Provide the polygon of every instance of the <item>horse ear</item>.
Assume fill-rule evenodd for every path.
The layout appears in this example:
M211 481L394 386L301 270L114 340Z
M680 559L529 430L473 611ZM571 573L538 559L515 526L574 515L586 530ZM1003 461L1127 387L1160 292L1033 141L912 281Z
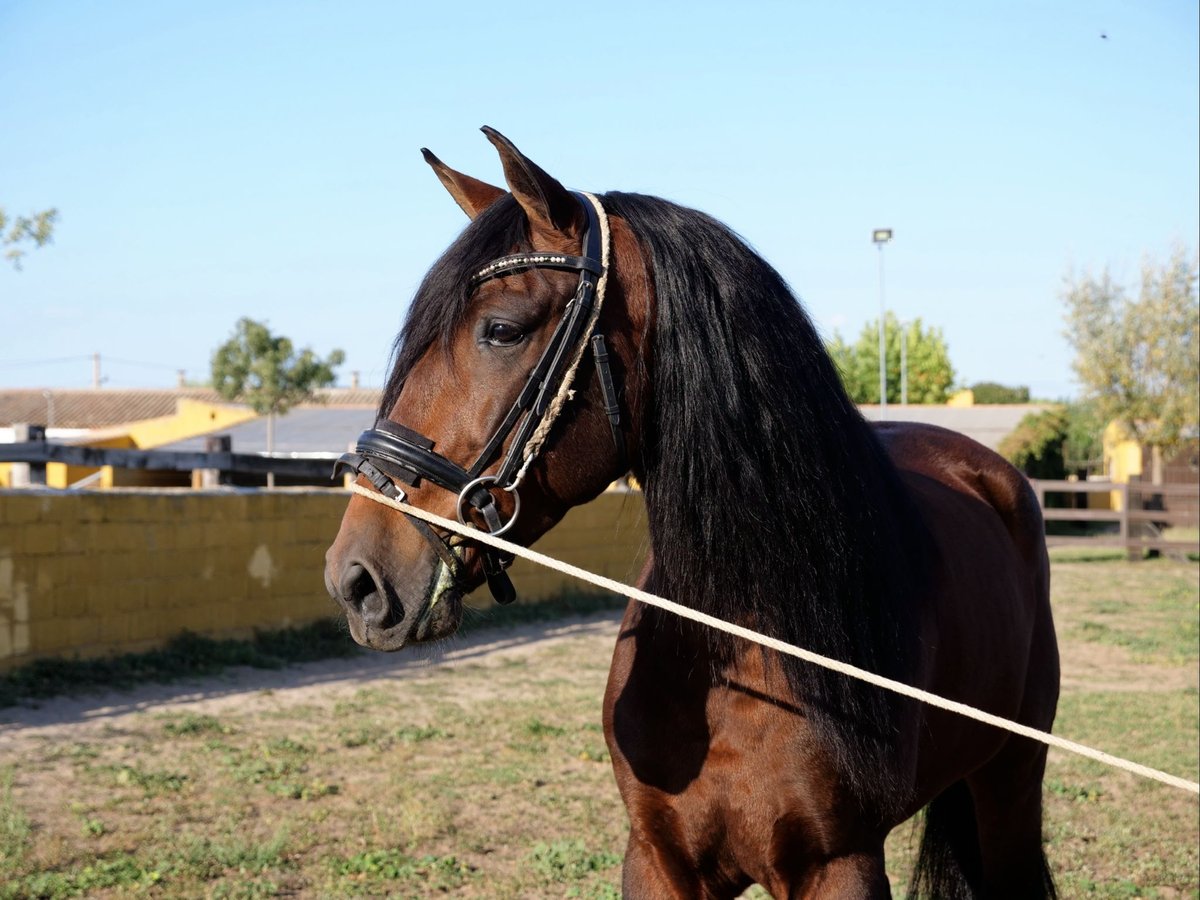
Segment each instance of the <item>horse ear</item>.
M526 157L505 137L494 129L485 126L481 129L498 151L509 188L529 219L532 232L557 232L574 238L582 232L584 215L576 198L555 179Z
M506 192L502 189L454 170L446 165L428 149L422 148L421 152L426 162L430 165L441 182L456 202L472 220Z

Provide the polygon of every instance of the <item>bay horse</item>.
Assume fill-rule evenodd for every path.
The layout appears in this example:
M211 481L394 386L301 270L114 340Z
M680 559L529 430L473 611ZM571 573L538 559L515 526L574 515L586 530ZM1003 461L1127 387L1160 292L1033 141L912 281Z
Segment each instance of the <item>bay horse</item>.
M376 424L340 462L367 489L529 544L628 471L643 485L652 551L639 583L647 590L768 635L1046 731L1054 719L1059 687L1058 653L1049 600L1049 569L1039 505L1024 478L996 454L956 432L910 423L868 424L849 399L812 323L779 274L736 235L711 217L664 200L630 193L572 194L492 128L483 129L501 157L507 190L459 173L425 150L426 160L471 222L421 282L399 337ZM1042 783L1047 749L1040 744L900 697L632 602L620 627L603 705L604 730L631 827L623 868L623 895L633 898L732 898L756 882L776 897L889 898L883 842L892 829L924 808L924 828L912 896L1034 898L1056 895L1042 847ZM386 651L451 635L461 622L463 595L487 582L501 603L513 599L504 556L355 494L326 558L326 582L359 644Z

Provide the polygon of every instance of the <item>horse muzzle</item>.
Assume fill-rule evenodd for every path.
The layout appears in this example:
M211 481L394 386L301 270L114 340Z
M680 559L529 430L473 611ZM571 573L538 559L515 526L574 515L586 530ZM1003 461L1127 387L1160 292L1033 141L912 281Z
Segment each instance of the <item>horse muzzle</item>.
M404 591L363 560L351 559L338 567L332 558L327 561L325 579L330 596L343 608L352 637L361 645L378 651L396 651L409 644L434 640L451 635L461 623L463 590L454 575L440 559L435 562L424 590Z

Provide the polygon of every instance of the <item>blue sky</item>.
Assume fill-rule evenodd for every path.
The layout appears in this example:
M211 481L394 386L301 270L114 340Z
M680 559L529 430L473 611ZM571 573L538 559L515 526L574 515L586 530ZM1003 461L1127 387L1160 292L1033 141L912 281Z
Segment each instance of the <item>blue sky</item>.
M822 330L852 338L880 310L874 227L896 230L885 257L887 307L943 329L961 383L997 379L1054 399L1075 393L1059 298L1065 274L1109 267L1118 278L1135 284L1142 259L1200 243L1198 19L1195 0L1068 3L609 3L600 4L153 2L0 1L0 203L12 215L58 206L61 220L53 246L29 253L22 273L0 267L0 386L87 387L97 351L108 387L170 386L178 369L203 380L213 351L245 314L321 353L344 348L343 385L357 369L365 384L382 384L392 341L420 276L466 221L418 155L427 145L452 166L492 182L502 179L494 151L477 129L492 124L569 187L645 191L705 210L732 225L784 274Z

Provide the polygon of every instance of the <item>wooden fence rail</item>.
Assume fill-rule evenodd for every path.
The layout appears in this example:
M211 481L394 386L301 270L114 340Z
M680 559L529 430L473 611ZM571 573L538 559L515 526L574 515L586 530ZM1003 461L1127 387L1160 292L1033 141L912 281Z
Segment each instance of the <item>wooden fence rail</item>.
M1047 534L1047 546L1075 545L1123 548L1138 557L1145 550L1200 552L1200 535L1186 538L1163 536L1163 529L1169 527L1200 528L1200 483L1174 483L1158 485L1136 482L1129 484L1056 480L1031 480L1046 522L1116 523L1117 530L1085 536ZM1118 509L1100 509L1047 506L1047 494L1072 495L1097 493L1116 495Z
M28 463L31 468L31 483L45 484L45 464L54 462L81 467L111 467L165 471L191 471L214 470L227 473L241 473L261 475L271 472L300 478L328 479L333 469L334 457L293 456L235 453L228 451L208 452L105 448L76 445L67 445L41 440L0 444L0 462Z

